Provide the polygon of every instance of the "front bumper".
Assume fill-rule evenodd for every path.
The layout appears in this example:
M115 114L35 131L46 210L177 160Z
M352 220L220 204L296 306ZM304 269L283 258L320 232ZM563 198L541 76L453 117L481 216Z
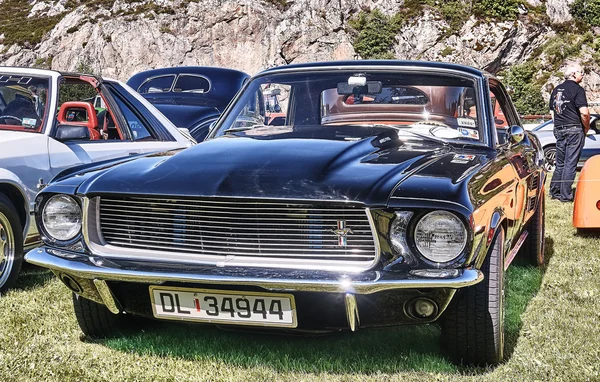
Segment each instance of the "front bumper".
M454 270L454 274L448 274L444 271L427 270L427 277L418 277L410 273L383 272L374 270L357 273L339 273L327 271L318 271L254 268L223 268L201 265L148 262L109 259L97 257L45 247L40 247L26 254L25 259L30 263L50 269L71 289L85 297L106 305L114 314L123 311L128 304L120 300L128 299L130 292L115 296L115 289L119 289L128 284L208 286L223 288L250 288L260 290L297 293L304 296L319 293L324 296L341 296L345 309L348 326L354 330L359 323L357 298L364 301L367 296L372 301L390 301L390 296L406 295L395 303L386 302L387 305L396 305L416 296L442 290L446 292L437 294L436 299L440 301L439 313L428 321L433 321L439 317L449 302L455 290L476 284L483 280L483 273L475 269ZM388 308L398 309L397 305Z

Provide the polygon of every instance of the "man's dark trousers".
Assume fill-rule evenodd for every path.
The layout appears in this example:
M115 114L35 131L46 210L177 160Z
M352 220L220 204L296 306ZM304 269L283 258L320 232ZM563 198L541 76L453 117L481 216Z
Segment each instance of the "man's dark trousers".
M585 140L584 128L580 125L570 125L561 127L555 127L554 132L556 139L556 165L554 173L552 177L550 188L551 197L564 201L573 201L572 185L576 174L577 165Z

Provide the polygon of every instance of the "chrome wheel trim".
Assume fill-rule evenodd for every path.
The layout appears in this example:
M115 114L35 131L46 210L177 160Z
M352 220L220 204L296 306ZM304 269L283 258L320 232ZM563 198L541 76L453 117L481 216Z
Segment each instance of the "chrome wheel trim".
M0 287L5 284L10 276L14 263L16 246L14 234L10 223L7 216L1 213L0 214Z
M554 171L555 167L556 159L556 148L552 147L545 150L544 151L545 162L544 163L544 169L549 172L550 172Z

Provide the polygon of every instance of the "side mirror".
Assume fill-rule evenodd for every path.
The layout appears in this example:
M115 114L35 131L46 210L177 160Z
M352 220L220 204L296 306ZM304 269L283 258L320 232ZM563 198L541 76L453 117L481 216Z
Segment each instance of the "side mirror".
M62 142L72 140L90 140L90 132L87 126L79 125L58 125L56 135L55 137L57 140Z
M525 131L522 126L514 125L510 127L507 129L508 141L514 144L518 144L522 142L525 137Z

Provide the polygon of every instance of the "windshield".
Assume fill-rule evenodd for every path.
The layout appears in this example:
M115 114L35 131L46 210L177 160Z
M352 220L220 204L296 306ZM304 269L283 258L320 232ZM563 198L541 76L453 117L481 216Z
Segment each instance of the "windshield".
M371 71L339 70L272 74L254 79L219 125L215 136L245 132L244 135L252 135L249 130L277 133L277 129L284 131L298 131L309 128L313 130L317 127L323 130L334 129L338 132L347 127L348 134L360 138L367 135L374 127L392 129L449 140L465 140L481 142L484 136L479 116L482 103L476 95L474 80L457 76L428 73ZM277 107L272 100L272 94L277 94Z
M44 123L44 118L48 100L48 92L50 81L49 77L39 77L0 73L0 130L26 131L29 132L41 132Z

